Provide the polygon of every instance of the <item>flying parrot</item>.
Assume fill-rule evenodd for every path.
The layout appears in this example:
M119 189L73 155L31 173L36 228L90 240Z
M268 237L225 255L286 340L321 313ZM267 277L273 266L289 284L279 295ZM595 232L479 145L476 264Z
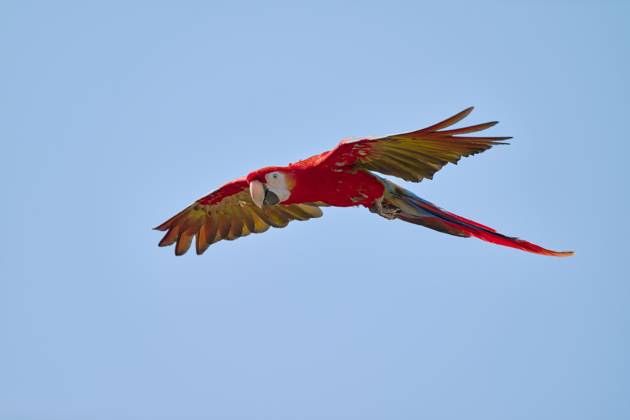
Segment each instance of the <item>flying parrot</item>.
M496 121L459 128L447 129L469 115L474 108L471 107L443 121L420 130L377 138L364 138L357 140L343 140L333 149L286 166L265 167L228 183L200 199L154 229L167 232L158 246L175 245L175 255L185 254L196 237L196 254L202 254L212 244L224 239L231 240L254 233L265 232L270 226L281 228L294 220L302 221L323 216L321 207L330 206L342 207L361 206L389 220L398 219L445 233L461 237L474 237L493 243L538 254L553 256L571 256L574 252L549 250L524 240L504 235L489 227L444 210L396 184L373 173L376 172L414 182L429 179L447 163L456 163L461 159L484 151L512 137L478 137L469 135L495 126Z

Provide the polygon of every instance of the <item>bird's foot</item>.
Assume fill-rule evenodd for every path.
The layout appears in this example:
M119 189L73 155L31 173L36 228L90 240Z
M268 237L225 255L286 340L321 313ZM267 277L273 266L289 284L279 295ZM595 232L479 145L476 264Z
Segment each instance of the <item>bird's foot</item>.
M373 203L369 208L370 211L379 215L389 220L396 219L399 213L401 213L401 209L386 202L384 203L382 197Z

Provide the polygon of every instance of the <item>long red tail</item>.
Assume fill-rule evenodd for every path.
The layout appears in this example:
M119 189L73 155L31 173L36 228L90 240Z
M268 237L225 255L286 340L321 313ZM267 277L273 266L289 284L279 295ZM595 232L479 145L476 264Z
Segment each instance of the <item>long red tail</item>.
M408 222L424 226L448 234L465 237L473 236L485 241L534 253L544 255L562 257L575 255L573 251L557 251L549 250L519 238L506 236L489 227L446 211L429 202L418 197L409 191L387 180L383 179L386 189L382 205L391 206L399 209L395 217Z

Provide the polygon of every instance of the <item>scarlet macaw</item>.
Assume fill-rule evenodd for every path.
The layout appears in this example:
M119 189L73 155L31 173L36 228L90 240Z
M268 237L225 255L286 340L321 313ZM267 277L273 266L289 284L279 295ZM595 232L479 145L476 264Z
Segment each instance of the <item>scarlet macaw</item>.
M306 220L322 216L321 206L347 207L360 205L387 219L399 219L463 238L473 236L486 241L538 254L554 256L568 256L574 253L553 251L520 239L503 235L488 227L444 210L386 179L375 175L373 171L402 178L408 181L419 182L425 178L429 179L447 163L457 163L459 159L482 152L512 137L473 137L464 135L484 130L495 125L496 121L456 129L444 130L471 114L473 106L445 120L417 131L376 138L365 138L353 141L344 140L334 149L288 165L262 168L226 184L217 190L199 199L155 229L167 232L158 246L168 246L176 243L175 255L186 253L196 235L196 254L201 254L212 244L224 239L231 240L253 233L265 232L270 226L281 228L293 220Z

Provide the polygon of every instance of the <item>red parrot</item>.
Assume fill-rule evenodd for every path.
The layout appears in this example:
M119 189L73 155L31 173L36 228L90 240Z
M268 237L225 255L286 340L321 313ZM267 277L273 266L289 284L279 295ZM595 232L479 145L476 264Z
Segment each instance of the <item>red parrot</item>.
M470 115L471 107L443 121L420 130L377 138L365 138L351 141L343 140L333 149L286 166L265 167L228 183L200 199L154 229L167 232L158 246L168 246L176 243L175 255L185 254L196 236L196 254L201 254L212 244L224 239L231 240L254 233L264 232L271 226L279 228L284 227L292 220L306 220L322 216L321 206L335 206L339 207L362 206L389 220L398 219L452 235L463 237L476 237L482 240L538 254L553 256L571 256L573 252L552 251L520 239L503 235L484 225L446 211L388 180L376 175L372 171L414 182L429 179L447 163L456 163L462 158L482 152L512 137L476 137L468 135L494 126L497 121L445 130Z

